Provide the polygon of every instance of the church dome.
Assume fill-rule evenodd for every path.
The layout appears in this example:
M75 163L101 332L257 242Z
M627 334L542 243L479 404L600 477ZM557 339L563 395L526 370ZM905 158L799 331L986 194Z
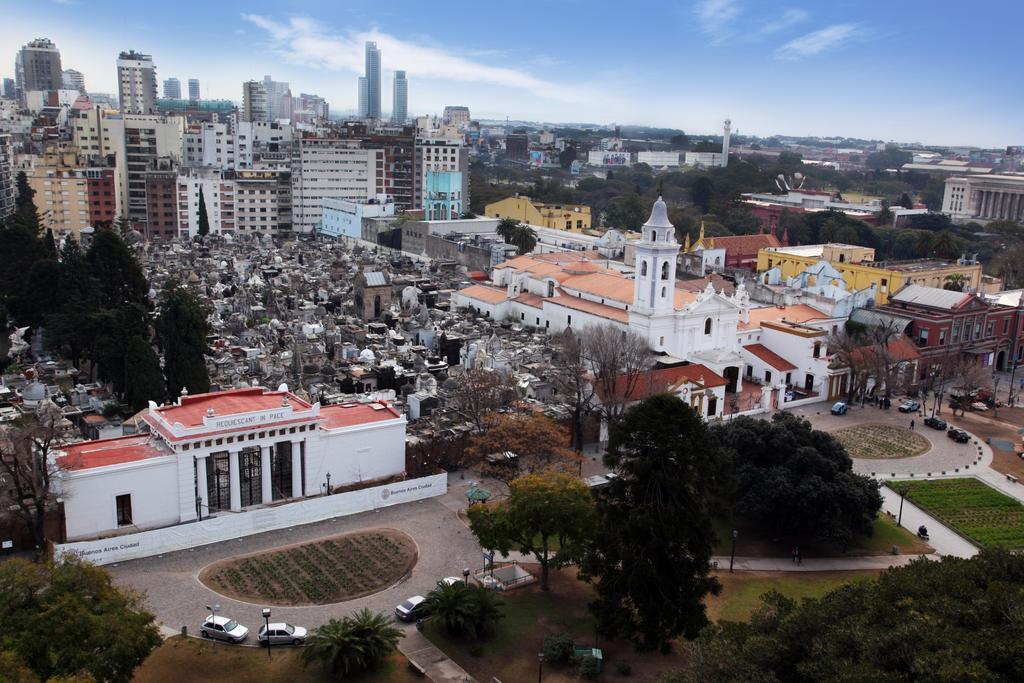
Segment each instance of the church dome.
M657 200L653 205L651 215L643 227L658 228L674 228L667 215L667 205L660 195Z

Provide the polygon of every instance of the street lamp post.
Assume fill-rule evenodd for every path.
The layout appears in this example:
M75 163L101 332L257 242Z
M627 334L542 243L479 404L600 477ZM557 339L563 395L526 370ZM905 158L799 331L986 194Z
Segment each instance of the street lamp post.
M220 605L216 603L212 605L206 605L206 609L211 613L211 618L215 621L216 616L221 607Z
M897 525L901 526L902 513L903 507L904 498L907 492L906 487L900 487L898 491L899 491L900 495L900 506L898 516Z
M464 584L468 586L468 578L471 572L470 568L468 567L467 567L463 569Z
M331 490L331 483L330 485L331 476L330 472L326 472L326 481L327 495L331 495L332 491Z
M544 653L539 651L538 655L538 661L539 665L538 672L538 683L541 683L542 677L544 657Z
M736 542L738 535L738 530L733 529L732 534L732 547L731 552L729 572L733 574L733 570L735 555Z
M271 657L271 639L269 625L269 621L271 614L271 608L262 608L262 615L265 620L265 633L268 655L269 660Z

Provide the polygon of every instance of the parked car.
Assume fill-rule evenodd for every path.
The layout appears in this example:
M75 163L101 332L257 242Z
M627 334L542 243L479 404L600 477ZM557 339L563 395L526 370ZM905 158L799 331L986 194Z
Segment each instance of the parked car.
M945 421L939 418L933 416L925 419L923 423L927 426L937 430L946 430L948 425Z
M222 616L214 616L212 615L205 620L200 629L200 633L204 637L236 643L240 643L244 641L248 635L249 629L240 624L235 620Z
M438 586L449 586L466 583L466 579L462 577L453 576L449 576L442 579L438 581Z
M976 411L986 411L989 409L989 405L981 401L978 401L971 403L970 407Z
M298 646L304 644L307 633L307 628L286 623L269 623L269 631L266 625L260 627L257 638L260 643L265 645L269 637L270 645L289 645Z
M419 619L427 615L427 609L425 605L425 598L420 595L415 595L403 602L395 608L395 613L397 618L402 621L409 622Z
M968 443L970 440L970 435L963 430L951 426L947 432L947 437L959 443Z
M921 404L915 400L907 400L898 406L898 412L908 413L920 411Z
M840 401L833 404L831 408L831 414L836 415L845 415L848 410L848 405L844 402Z

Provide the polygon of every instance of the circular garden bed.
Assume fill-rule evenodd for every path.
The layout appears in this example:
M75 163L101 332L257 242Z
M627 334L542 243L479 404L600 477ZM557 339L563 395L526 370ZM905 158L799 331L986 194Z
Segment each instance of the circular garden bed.
M409 535L393 529L374 529L223 560L207 567L200 573L199 580L213 590L231 598L254 603L285 606L327 604L353 599L373 593L396 583L415 565L417 558L416 544Z
M845 448L851 457L857 459L899 459L920 455L928 451L931 445L928 439L906 428L881 424L863 424L840 429L832 434Z

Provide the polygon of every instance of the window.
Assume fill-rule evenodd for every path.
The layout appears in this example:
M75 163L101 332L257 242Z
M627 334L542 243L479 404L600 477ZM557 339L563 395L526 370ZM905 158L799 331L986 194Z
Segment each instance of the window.
M766 370L765 373L765 381L766 383L770 383L772 379L772 374L770 370Z
M665 340L664 336L660 336L659 339L659 346L664 346L664 340Z
M745 374L748 377L752 377L753 370L753 366L747 364Z
M571 325L572 323L572 317L573 316L569 315L567 317L567 325Z
M711 335L712 331L712 318L706 318L704 326L704 335Z
M1005 318L1003 321L1002 334L1005 335L1008 333L1009 325L1009 318Z
M987 323L985 337L992 337L994 333L994 320Z
M946 334L947 330L942 328L939 332L939 342L938 342L940 346L945 344L946 340Z
M813 348L813 358L820 358L821 354L821 342L815 341Z
M118 526L132 525L132 515L131 494L122 494L117 496L115 500L117 521Z
M669 264L667 261L663 263L661 271L661 280L669 280Z
M641 277L646 277L648 272L648 265L646 260L645 260L641 262Z
M925 328L921 328L918 332L918 346L927 346L929 338L929 329Z

